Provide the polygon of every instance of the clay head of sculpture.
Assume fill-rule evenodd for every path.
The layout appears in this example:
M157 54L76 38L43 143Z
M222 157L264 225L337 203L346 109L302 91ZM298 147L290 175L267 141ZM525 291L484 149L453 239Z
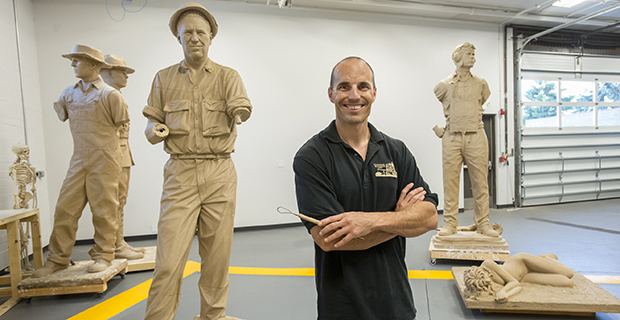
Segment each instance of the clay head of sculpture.
M473 44L466 42L456 47L452 54L452 59L455 64L458 68L472 68L476 62L475 57L475 48Z
M473 266L464 272L465 291L467 298L472 299L477 299L483 296L492 296L495 291L493 287L494 283L491 278L491 273L487 269L483 267Z
M328 89L328 96L331 102L334 103L336 110L336 119L337 123L352 125L363 123L368 119L372 105L376 98L376 89L374 79L374 72L368 63L360 57L349 57L342 60L333 68L331 77L330 86Z
M212 40L218 32L218 26L216 21L212 14L203 6L197 3L189 3L178 10L172 15L169 24L171 30L183 48L185 59L191 61L200 61L205 60L208 56L208 50Z
M12 149L13 153L17 156L19 161L25 161L29 159L30 150L28 146L20 145L16 145L12 147Z
M71 66L73 67L76 77L86 81L92 81L98 77L102 68L106 66L103 53L99 50L95 48L84 45L78 45L73 48L72 52L61 55L71 61Z
M124 59L120 57L113 55L105 55L105 61L107 65L104 69L101 70L101 75L104 81L109 85L113 87L118 90L127 86L128 75L134 73L135 70L127 65Z

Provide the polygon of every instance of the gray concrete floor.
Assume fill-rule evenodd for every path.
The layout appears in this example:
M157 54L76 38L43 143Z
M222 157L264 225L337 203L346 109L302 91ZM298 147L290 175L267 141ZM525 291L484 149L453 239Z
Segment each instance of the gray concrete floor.
M503 225L504 233L513 253L526 252L537 254L551 252L556 253L562 262L579 272L586 274L620 275L620 199L518 209L491 210L492 221ZM270 319L316 319L316 295L313 277L285 277L232 275L228 310L231 315L251 320ZM301 226L257 231L241 231L235 233L231 265L253 267L313 267L313 245L305 229ZM461 301L453 281L437 280L411 280L419 320L430 319L446 320L459 319L574 319L566 316L560 317L486 314L466 309ZM115 277L109 284L109 291L100 295L89 294L55 297L33 298L30 303L22 302L9 311L2 319L65 319L128 289L150 278L151 272L130 273L124 280ZM427 253L431 232L417 238L408 239L406 259L409 269L448 269L454 265L468 265L465 263L447 263L440 261L432 266ZM199 307L197 283L199 275L194 274L184 279L177 319L190 319L198 313ZM118 320L143 319L146 302L143 301L112 318ZM74 260L88 259L88 246L77 246L74 253ZM598 313L595 319L620 320L620 314L606 314ZM459 216L461 224L469 224L472 220L472 211L467 211ZM620 285L602 285L606 289L620 298ZM197 244L194 240L190 259L199 261ZM154 245L154 240L131 242L136 246Z

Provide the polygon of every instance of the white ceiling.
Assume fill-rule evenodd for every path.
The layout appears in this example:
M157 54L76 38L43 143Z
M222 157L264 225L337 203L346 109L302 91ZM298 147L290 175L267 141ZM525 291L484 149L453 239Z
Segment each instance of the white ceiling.
M606 9L614 10L570 26L571 29L592 30L618 23L620 19L620 0L587 0L571 8L563 8L551 6L552 0L450 0L294 0L290 0L292 7L313 8L395 14L400 15L470 21L477 21L495 23L519 24L550 27L573 21L599 11ZM249 3L277 5L278 0L242 0ZM620 32L620 26L607 30L607 32Z

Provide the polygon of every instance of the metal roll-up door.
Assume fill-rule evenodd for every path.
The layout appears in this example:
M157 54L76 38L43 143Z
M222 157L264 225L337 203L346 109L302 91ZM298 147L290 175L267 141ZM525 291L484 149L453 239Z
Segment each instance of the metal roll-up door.
M517 106L515 115L517 168L516 174L518 178L517 205L523 206L620 197L620 57L596 55L564 54L555 52L540 52L524 51L520 57L515 91Z

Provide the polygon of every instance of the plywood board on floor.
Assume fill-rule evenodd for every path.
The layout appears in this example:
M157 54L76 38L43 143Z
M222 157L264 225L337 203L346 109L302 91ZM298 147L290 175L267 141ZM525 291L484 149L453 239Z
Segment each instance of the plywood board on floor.
M477 309L484 312L501 313L551 314L570 315L581 315L588 316L597 312L614 313L620 313L620 300L579 273L574 275L575 286L571 288L561 287L555 287L526 283L521 284L523 288L520 293L512 297L505 303L496 303L491 295L474 300L465 298L465 287L463 276L468 267L453 267L452 271L462 299L467 309Z
M21 281L18 286L19 296L24 297L45 296L84 293L100 293L107 290L107 284L110 279L119 274L124 274L127 267L127 260L124 259L112 260L112 265L107 269L101 272L95 273L88 273L87 268L93 261L79 261L65 269L54 273L46 277L40 278L29 278Z
M143 259L132 260L128 260L127 272L134 272L150 270L154 270L155 266L156 255L157 247L156 246L152 246L148 247L141 247L145 250Z

